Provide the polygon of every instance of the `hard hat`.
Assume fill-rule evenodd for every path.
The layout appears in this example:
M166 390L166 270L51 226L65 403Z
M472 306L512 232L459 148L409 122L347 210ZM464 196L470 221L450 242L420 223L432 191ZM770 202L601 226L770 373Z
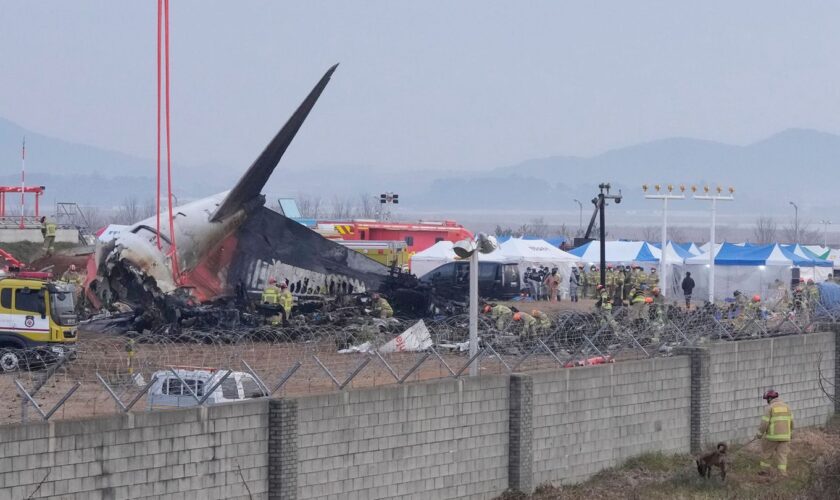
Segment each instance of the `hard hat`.
M779 396L778 392L772 389L768 389L764 394L762 398L768 401L772 399L778 398Z
M522 314L518 312L513 315L513 320L516 321L520 321L522 317L521 315Z
M76 271L76 267L75 264L71 264L69 267L70 271Z
M808 284L812 284L814 283L813 279L808 279L807 282Z
M287 288L288 285L285 282L281 282L279 286L282 289Z
M653 303L653 298L651 297L646 297L644 300L644 301L646 304L650 304Z
M760 296L759 295L755 295L752 297L752 301L755 302L760 302L761 300Z
M269 278L268 283L270 284L274 284L276 283L276 279L274 277L270 277L272 278Z
M735 290L733 293L734 296L738 296L742 294L741 293L739 290Z
M650 270L651 273L656 272L656 268L655 267L651 267Z
M590 268L590 270L594 270L592 271L596 270L596 266L595 265L591 265Z
M490 313L492 309L490 305L485 305L484 310L483 308L484 313Z

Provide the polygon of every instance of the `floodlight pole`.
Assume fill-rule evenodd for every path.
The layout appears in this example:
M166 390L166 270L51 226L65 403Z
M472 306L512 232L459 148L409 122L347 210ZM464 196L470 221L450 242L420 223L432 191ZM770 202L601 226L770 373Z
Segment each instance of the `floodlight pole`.
M828 247L827 242L827 228L832 222L829 220L822 220L819 222L823 225L824 231L824 245L822 245L826 248Z
M658 185L657 188L657 194L645 194L645 199L657 199L663 201L663 221L661 238L662 238L661 248L660 269L660 293L664 296L668 297L667 280L667 226L668 200L684 199L686 197L682 194L672 194L672 187L668 186L668 193L658 194Z
M712 202L710 237L709 260L709 302L714 304L715 274L715 260L716 254L715 250L716 224L716 205L717 201L734 201L734 195L722 195L719 190L717 195L706 194L702 195L693 195L694 199L699 200L708 200Z
M473 359L478 351L478 290L479 252L477 248L470 256L469 265L469 337L470 341L469 348L469 359ZM479 373L479 360L477 358L470 366L470 376L477 376Z

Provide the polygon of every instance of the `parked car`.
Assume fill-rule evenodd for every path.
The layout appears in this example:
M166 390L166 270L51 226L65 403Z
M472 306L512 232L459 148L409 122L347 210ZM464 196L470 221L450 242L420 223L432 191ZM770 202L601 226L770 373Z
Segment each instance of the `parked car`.
M518 268L516 264L489 262L479 262L479 296L483 298L505 300L510 299L520 294L520 278ZM450 262L431 271L423 276L420 281L431 285L435 292L440 296L456 300L467 300L469 289L469 262Z
M227 370L222 370L203 368L176 368L177 376L169 370L158 371L152 376L157 378L149 391L147 401L149 408L156 406L189 407L198 405L190 390L199 398L203 398L207 392L224 376ZM256 380L248 373L234 371L210 394L205 403L210 404L239 401L261 397L265 395Z

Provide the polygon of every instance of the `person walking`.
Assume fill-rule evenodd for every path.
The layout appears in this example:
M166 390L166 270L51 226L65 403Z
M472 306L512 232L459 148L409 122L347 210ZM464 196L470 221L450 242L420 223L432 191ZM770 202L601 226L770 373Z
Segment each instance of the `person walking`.
M578 289L581 280L581 276L579 272L577 267L573 267L572 272L569 279L570 297L571 302L578 302Z
M686 309L689 310L691 306L691 300L692 294L695 284L690 272L686 272L683 280L681 285L684 295L685 299Z
M787 476L787 461L794 424L792 412L788 405L781 400L777 391L771 389L766 391L763 397L767 404L756 438L762 440L762 456L760 462L760 475L766 475L771 471L771 462L775 462L776 467L781 475Z

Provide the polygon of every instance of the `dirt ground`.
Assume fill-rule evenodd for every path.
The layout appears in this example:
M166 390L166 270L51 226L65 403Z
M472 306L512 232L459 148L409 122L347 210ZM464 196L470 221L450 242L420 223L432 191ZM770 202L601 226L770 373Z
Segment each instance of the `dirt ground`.
M328 340L319 342L299 342L273 343L256 341L233 344L211 344L168 342L151 344L138 342L132 368L148 382L154 372L175 367L229 368L246 372L245 361L271 388L297 361L302 364L274 396L318 394L337 390L336 386L318 362L323 363L340 384L367 359L367 364L346 387L357 388L397 384L389 368L399 377L404 376L425 355L418 353L384 353L381 358L360 353L338 354L334 342ZM86 333L78 341L78 359L65 365L44 385L35 398L46 412L78 382L82 384L52 419L64 419L113 414L119 410L96 375L100 374L127 403L139 390L129 377L125 337L100 333ZM21 422L21 397L14 383L17 379L28 389L34 387L45 372L37 371L0 374L0 424ZM440 351L443 361L431 355L406 379L412 381L451 377L450 370L457 373L467 362L467 354ZM557 362L548 355L532 355L518 369L525 370L556 368ZM507 369L496 357L485 357L480 364L481 373L489 375L507 373ZM134 411L147 410L146 398L142 398L136 404ZM516 362L514 355L502 357L511 365ZM29 409L29 418L40 418L34 409Z
M768 477L758 475L760 443L755 442L745 446L731 446L729 452L729 465L726 481L721 481L716 468L710 480L699 478L692 455L666 455L659 453L648 454L632 459L620 467L603 471L582 484L556 487L543 485L533 495L505 494L501 500L587 500L599 498L624 499L690 499L694 500L729 499L840 499L840 417L836 417L826 427L796 430L789 459L789 477L775 475Z

